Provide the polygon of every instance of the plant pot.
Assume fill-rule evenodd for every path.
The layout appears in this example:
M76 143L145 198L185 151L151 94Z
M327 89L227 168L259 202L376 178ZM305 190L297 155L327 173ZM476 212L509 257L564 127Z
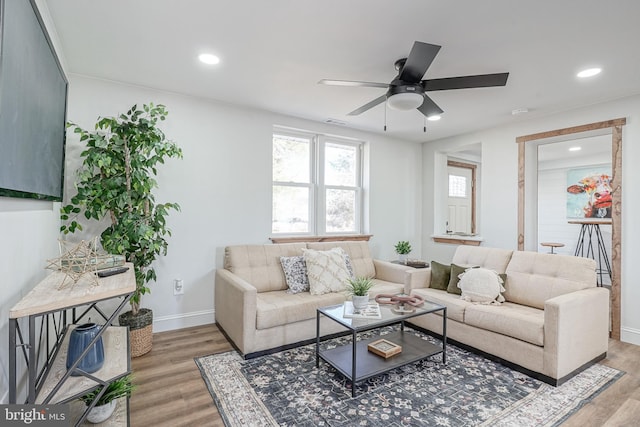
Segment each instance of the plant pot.
M119 316L119 326L129 326L129 331L131 355L133 357L139 357L151 351L152 347L152 335L153 313L151 309L141 308L137 315L133 315L132 311L125 312Z
M408 260L408 254L399 254L398 257L399 262L403 264L406 264Z
M353 295L352 298L352 304L353 302L354 309L359 310L366 308L368 304L369 300L369 296L368 294L364 296L359 296Z
M90 343L100 331L100 326L94 323L86 323L76 327L70 332L69 343L67 352L66 367L68 369L76 362L83 351L88 347ZM102 337L99 337L77 366L78 369L88 373L93 373L100 369L104 363L104 351ZM71 375L76 376L81 375L80 373L74 370Z
M117 400L113 400L106 404L100 406L96 406L91 409L88 414L86 420L91 423L97 424L103 422L109 418L113 413L117 405Z

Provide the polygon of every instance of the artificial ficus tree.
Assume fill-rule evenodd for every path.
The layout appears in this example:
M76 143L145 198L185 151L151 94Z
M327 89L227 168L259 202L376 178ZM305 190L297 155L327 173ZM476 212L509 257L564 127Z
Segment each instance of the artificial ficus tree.
M68 234L82 229L79 217L99 221L107 217L110 224L101 234L102 248L109 253L122 255L135 266L136 290L131 299L133 316L139 312L141 296L149 292L148 283L156 280L156 272L152 265L158 255L166 255L168 243L166 237L171 235L171 230L167 228L166 219L170 210L180 210L178 203L157 203L153 191L157 186L156 177L158 164L163 164L167 158L182 158L182 150L174 143L167 140L164 134L157 126L159 121L164 121L168 113L165 106L151 103L140 108L136 105L118 117L99 118L93 131L88 131L73 123L66 125L80 136L80 141L86 143L86 148L81 154L82 164L77 172L76 195L71 198L70 203L61 208L62 232Z

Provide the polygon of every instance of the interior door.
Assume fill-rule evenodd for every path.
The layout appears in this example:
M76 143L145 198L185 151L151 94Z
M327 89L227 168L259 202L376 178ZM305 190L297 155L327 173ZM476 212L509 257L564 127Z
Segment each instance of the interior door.
M448 179L449 183L448 196L448 231L464 233L472 233L471 225L472 219L472 169L448 166Z

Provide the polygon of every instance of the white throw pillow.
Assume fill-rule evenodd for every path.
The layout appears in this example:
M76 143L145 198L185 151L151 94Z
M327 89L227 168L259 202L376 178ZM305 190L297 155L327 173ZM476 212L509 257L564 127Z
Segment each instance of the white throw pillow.
M462 290L461 299L475 303L488 304L499 304L505 301L501 293L505 291L502 278L495 271L483 268L472 268L459 275L460 279L457 286Z
M308 249L303 249L303 256L305 261L310 288L311 295L319 295L334 292L341 292L345 290L347 281L350 277L346 264L345 258L347 254L342 248L332 248L331 250L325 251L320 251Z

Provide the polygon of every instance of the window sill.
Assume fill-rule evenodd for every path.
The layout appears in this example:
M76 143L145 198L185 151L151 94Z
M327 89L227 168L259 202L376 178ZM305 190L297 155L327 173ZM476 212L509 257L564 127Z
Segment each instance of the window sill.
M443 235L433 235L431 236L434 242L438 243L453 244L462 245L479 246L483 240L483 238L479 236L458 235L452 234L445 234Z
M347 241L369 241L372 235L329 235L325 236L300 236L278 237L272 237L268 238L275 244L286 243L311 242L324 242Z

